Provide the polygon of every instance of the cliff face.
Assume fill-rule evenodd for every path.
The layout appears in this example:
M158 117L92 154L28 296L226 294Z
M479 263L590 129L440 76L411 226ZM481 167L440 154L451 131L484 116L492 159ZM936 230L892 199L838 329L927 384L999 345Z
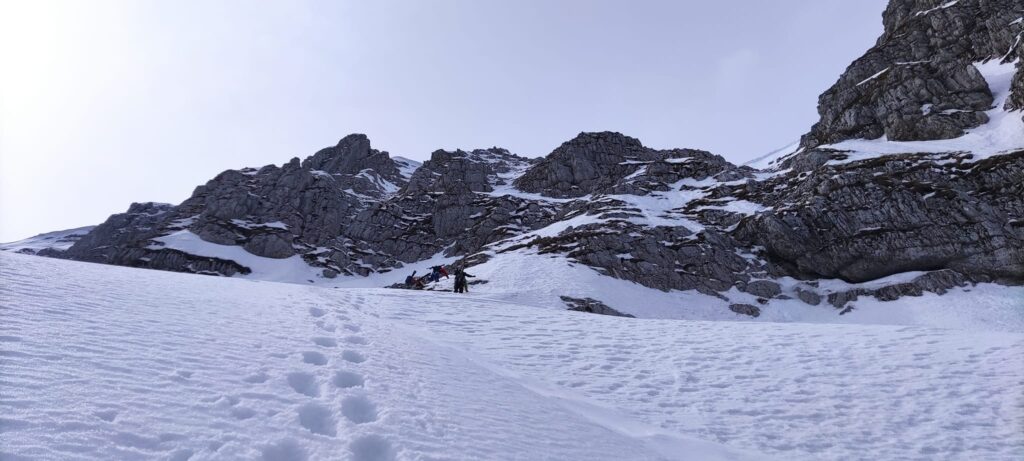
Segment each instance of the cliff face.
M989 122L985 113L994 103L993 95L974 63L992 60L1014 60L1019 54L1018 44L1024 24L1016 19L1024 15L1024 3L1019 0L893 0L883 14L884 32L875 45L851 64L835 84L820 96L818 109L821 119L802 140L802 147L811 148L857 138L875 139L883 136L892 141L908 141L946 139L959 137L967 130Z
M800 173L777 176L778 190L763 197L774 209L744 222L736 234L745 241L765 247L769 258L788 267L788 272L813 277L838 277L853 281L864 281L903 271L949 268L980 278L1021 281L1024 270L1020 218L1024 197L1021 190L1024 131L1021 108L1024 22L1024 2L1017 0L962 0L958 1L892 0L883 15L884 32L874 47L852 63L840 79L819 98L820 121L802 138L799 151L777 159L778 168Z
M1007 0L914 1L893 0L883 14L884 34L819 98L820 119L802 139L799 150L778 157L766 171L733 165L716 155L693 149L654 150L619 132L582 133L542 159L526 159L499 148L434 152L422 166L373 149L365 135L352 135L302 161L295 159L281 166L226 171L199 188L181 205L137 204L92 230L66 251L52 250L43 254L97 262L222 275L246 274L251 268L233 259L200 254L167 243L166 235L189 233L210 244L242 247L247 253L270 259L300 258L327 278L385 272L444 253L474 265L515 253L540 258L556 255L614 277L662 290L693 290L725 300L744 292L763 300L791 296L815 305L825 299L840 308L861 294L891 298L976 281L1024 282L1024 64L1024 2ZM815 288L819 278L863 282L910 270L930 273L884 290L831 293Z

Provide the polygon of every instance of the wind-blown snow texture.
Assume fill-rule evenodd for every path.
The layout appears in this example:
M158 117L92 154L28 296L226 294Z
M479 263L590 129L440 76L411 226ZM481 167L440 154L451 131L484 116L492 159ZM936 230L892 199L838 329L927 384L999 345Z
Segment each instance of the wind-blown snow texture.
M484 295L365 289L333 289L133 269L0 253L0 351L2 459L532 459L1020 459L1024 454L1024 334L873 325L782 324L625 319L546 309L489 299Z

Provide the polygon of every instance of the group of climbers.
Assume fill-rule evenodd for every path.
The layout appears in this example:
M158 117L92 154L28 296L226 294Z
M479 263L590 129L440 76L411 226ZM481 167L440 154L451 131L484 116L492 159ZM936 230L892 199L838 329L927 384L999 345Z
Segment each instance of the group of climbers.
M425 288L427 284L439 281L442 276L447 279L449 276L448 269L443 265L429 267L430 272L426 275L419 277L416 276L417 271L413 271L413 273L406 278L405 284L408 288L415 289L421 289ZM468 285L467 278L475 277L465 272L461 266L456 266L453 274L455 277L454 292L459 293L468 292Z

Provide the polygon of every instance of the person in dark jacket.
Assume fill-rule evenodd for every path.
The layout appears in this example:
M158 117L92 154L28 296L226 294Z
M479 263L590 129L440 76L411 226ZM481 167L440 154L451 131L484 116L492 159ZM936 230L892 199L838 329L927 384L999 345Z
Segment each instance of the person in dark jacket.
M455 270L454 274L455 278L455 284L454 291L457 293L463 293L468 292L468 283L467 278L474 278L475 276L467 273L460 267Z
M448 279L449 275L444 265L439 265L431 267L432 275L435 280L439 280L441 276L443 276Z
M417 271L413 270L415 271L405 279L405 284L406 286L411 288L415 285L417 280L415 276Z

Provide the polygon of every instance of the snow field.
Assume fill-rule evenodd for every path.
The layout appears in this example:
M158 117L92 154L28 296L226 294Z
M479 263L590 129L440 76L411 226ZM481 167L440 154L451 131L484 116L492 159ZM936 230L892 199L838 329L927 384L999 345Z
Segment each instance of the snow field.
M525 459L1020 459L1024 453L1024 333L893 326L628 319L537 308L475 292L468 294L376 289L336 289L149 271L0 253L0 438L0 459L247 459L286 460Z

